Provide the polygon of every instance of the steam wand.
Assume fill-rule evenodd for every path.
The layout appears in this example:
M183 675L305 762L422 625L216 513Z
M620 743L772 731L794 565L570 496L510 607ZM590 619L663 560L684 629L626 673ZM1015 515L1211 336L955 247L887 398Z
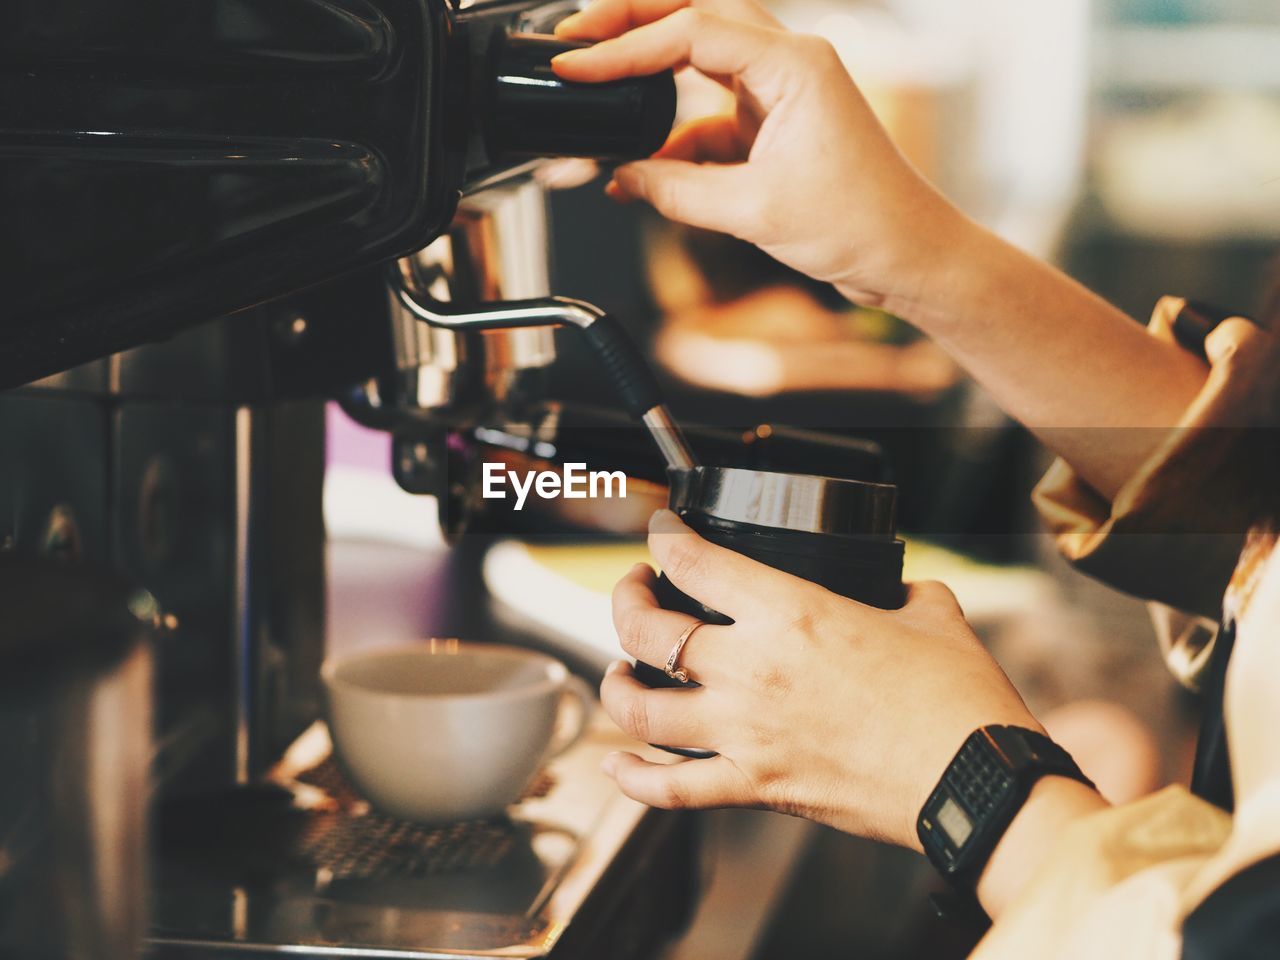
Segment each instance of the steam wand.
M393 277L394 288L402 304L416 318L430 325L455 330L493 330L552 325L572 326L581 330L601 358L608 376L616 386L628 412L641 420L671 469L687 471L699 465L683 432L670 414L649 365L614 316L589 303L562 297L490 302L472 306L439 301L420 290L411 288L399 274Z

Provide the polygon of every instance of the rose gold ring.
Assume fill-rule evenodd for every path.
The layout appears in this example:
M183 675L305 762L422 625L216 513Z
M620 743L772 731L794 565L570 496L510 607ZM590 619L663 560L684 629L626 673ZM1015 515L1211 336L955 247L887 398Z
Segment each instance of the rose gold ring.
M705 621L695 620L680 634L667 659L664 669L665 674L670 678L682 683L690 682L688 671L678 666L679 659L685 645L694 632L700 627L705 625Z

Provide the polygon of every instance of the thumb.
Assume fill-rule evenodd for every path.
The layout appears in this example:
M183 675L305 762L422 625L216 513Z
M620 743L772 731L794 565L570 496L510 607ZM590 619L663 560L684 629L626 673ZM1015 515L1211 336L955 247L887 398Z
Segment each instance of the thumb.
M657 763L644 760L634 754L622 752L609 755L604 762L605 773L614 778L624 794L644 804L663 809L703 809L712 807L755 805L754 791L744 775L733 763L723 756L670 763Z
M1205 339L1205 352L1212 366L1228 363L1240 349L1246 347L1253 340L1265 336L1262 330L1250 320L1242 317L1232 317L1223 321L1214 328Z
M614 180L624 193L647 202L667 218L692 226L740 236L746 221L742 196L751 196L742 183L742 170L739 166L703 165L671 159L651 159L626 164L615 171Z

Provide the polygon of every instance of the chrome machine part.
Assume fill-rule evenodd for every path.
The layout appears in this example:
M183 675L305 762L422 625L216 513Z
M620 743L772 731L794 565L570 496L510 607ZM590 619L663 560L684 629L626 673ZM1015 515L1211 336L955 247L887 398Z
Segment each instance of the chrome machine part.
M547 297L551 291L546 200L544 190L527 175L464 197L449 230L419 252L397 262L403 287L442 304ZM555 359L553 331L549 328L499 329L480 339L442 325L424 326L398 296L392 295L392 337L398 381L392 402L406 413L442 412L482 400L500 404L526 390L530 372L543 370Z
M690 511L719 520L797 532L894 539L897 488L893 485L815 476L721 467L699 467L672 477L671 506L679 512Z
M669 409L664 405L658 405L644 412L641 418L644 425L662 454L670 471L690 471L698 465L682 430L672 418Z
M643 422L672 470L688 470L696 465L696 459L683 433L662 401L650 369L615 319L594 304L563 297L547 297L523 300L498 301L466 306L434 300L429 293L400 282L397 292L400 301L413 316L427 325L462 331L490 331L554 325L572 326L582 331L596 349L630 412Z

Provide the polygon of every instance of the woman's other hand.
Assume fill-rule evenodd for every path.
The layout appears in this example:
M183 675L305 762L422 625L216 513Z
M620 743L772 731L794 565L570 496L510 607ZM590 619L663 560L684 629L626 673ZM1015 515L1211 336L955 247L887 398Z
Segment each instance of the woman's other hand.
M614 195L640 197L672 219L738 236L805 274L832 283L856 303L883 308L924 330L985 387L1005 410L1033 430L1103 496L1112 497L1141 465L1203 386L1205 370L1195 356L1149 337L1124 314L1064 275L976 225L933 189L899 154L827 41L784 31L754 0L598 0L559 26L560 35L600 42L556 57L552 67L567 80L595 82L689 66L724 85L737 96L733 115L699 119L677 129L656 157L617 169ZM1129 428L1123 444L1113 428Z
M658 765L629 754L612 754L606 768L627 795L663 808L764 807L820 821L845 831L919 849L915 826L918 812L964 739L980 725L1005 724L1041 729L1013 687L974 635L949 589L937 583L913 584L904 608L891 612L868 607L707 542L668 511L660 511L651 523L649 543L653 556L678 589L735 619L731 626L703 625L687 642L680 662L702 686L695 689L650 689L639 682L625 663L612 667L601 687L607 712L627 733L647 742L712 748L718 758ZM624 649L639 660L661 668L679 634L694 618L660 608L652 591L654 572L641 564L620 581L614 593L614 618Z
M597 82L691 66L736 93L736 112L692 121L677 128L655 158L620 166L609 191L618 199L643 198L670 219L738 236L805 274L836 284L859 303L884 307L909 317L928 273L937 275L958 251L970 246L982 233L920 177L897 151L827 40L786 31L753 0L598 0L557 27L560 36L601 42L557 57L552 66L566 80Z

